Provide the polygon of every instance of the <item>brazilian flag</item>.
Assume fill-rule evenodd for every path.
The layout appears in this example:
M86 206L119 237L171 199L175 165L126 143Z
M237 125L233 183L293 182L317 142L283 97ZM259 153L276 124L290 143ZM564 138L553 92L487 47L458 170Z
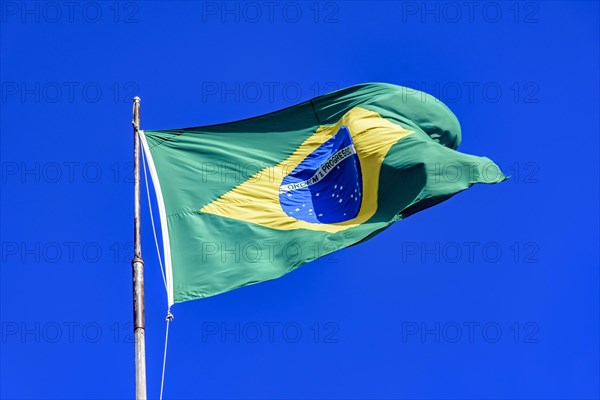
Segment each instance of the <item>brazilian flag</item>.
M507 179L489 158L464 154L455 150L461 141L460 125L455 115L437 99L424 93L390 84L372 83L346 88L270 114L230 123L192 128L148 131L140 131L141 139L156 192L161 220L169 304L211 296L237 288L277 278L313 260L335 251L367 240L397 221L443 201L477 183L497 183Z

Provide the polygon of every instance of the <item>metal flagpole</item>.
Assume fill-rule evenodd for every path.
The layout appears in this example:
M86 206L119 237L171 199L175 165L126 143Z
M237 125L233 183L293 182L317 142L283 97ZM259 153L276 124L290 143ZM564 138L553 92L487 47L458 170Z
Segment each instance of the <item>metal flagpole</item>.
M132 261L133 277L133 297L134 319L135 356L136 376L136 400L146 400L146 371L145 348L145 328L144 305L144 265L141 253L140 222L140 142L139 134L140 122L140 98L136 96L133 103L133 121L132 121L134 136L134 257Z

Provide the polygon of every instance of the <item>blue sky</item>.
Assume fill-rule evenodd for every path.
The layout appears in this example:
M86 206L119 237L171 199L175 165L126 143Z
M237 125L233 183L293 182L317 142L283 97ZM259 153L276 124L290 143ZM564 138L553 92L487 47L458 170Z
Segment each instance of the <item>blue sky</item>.
M131 331L132 169L131 99L136 94L142 98L141 128L154 129L193 126L230 121L270 112L349 85L376 81L400 84L428 92L444 101L459 117L464 135L459 151L491 157L512 179L499 185L474 187L442 204L404 220L368 242L337 252L273 281L174 306L166 376L165 398L599 398L599 187L599 6L597 2L297 2L23 2L5 1L0 4L1 155L0 396L7 399L62 398L123 399L134 395L134 363ZM148 395L155 399L159 395L166 308L166 298L154 247L147 205L143 203L143 252L146 263L146 300Z

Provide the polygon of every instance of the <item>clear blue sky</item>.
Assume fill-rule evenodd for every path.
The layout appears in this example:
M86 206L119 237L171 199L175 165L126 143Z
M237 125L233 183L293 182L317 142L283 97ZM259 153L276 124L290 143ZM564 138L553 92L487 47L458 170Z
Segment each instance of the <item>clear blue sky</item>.
M479 186L397 224L370 241L311 263L280 279L206 299L174 306L164 398L598 398L599 394L599 53L599 6L597 2L273 2L4 2L0 3L1 118L1 306L0 397L8 399L59 398L130 399L134 393L134 360L131 340L132 170L131 100L135 94L142 98L142 128L153 129L206 125L264 114L352 84L377 81L409 85L439 97L457 114L463 128L462 152L492 157L512 179L496 186ZM159 395L166 303L145 202L143 209L143 250L146 263L146 298L148 395L155 399Z

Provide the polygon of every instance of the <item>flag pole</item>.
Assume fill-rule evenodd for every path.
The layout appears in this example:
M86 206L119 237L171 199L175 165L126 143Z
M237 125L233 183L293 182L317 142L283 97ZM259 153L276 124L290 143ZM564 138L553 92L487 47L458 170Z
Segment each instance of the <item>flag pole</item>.
M132 261L133 283L134 330L135 348L136 388L136 400L144 400L147 398L146 393L146 371L145 348L145 328L144 305L144 265L141 253L140 216L140 141L139 133L140 127L140 98L136 96L133 101L133 118L132 122L134 137L134 257Z

